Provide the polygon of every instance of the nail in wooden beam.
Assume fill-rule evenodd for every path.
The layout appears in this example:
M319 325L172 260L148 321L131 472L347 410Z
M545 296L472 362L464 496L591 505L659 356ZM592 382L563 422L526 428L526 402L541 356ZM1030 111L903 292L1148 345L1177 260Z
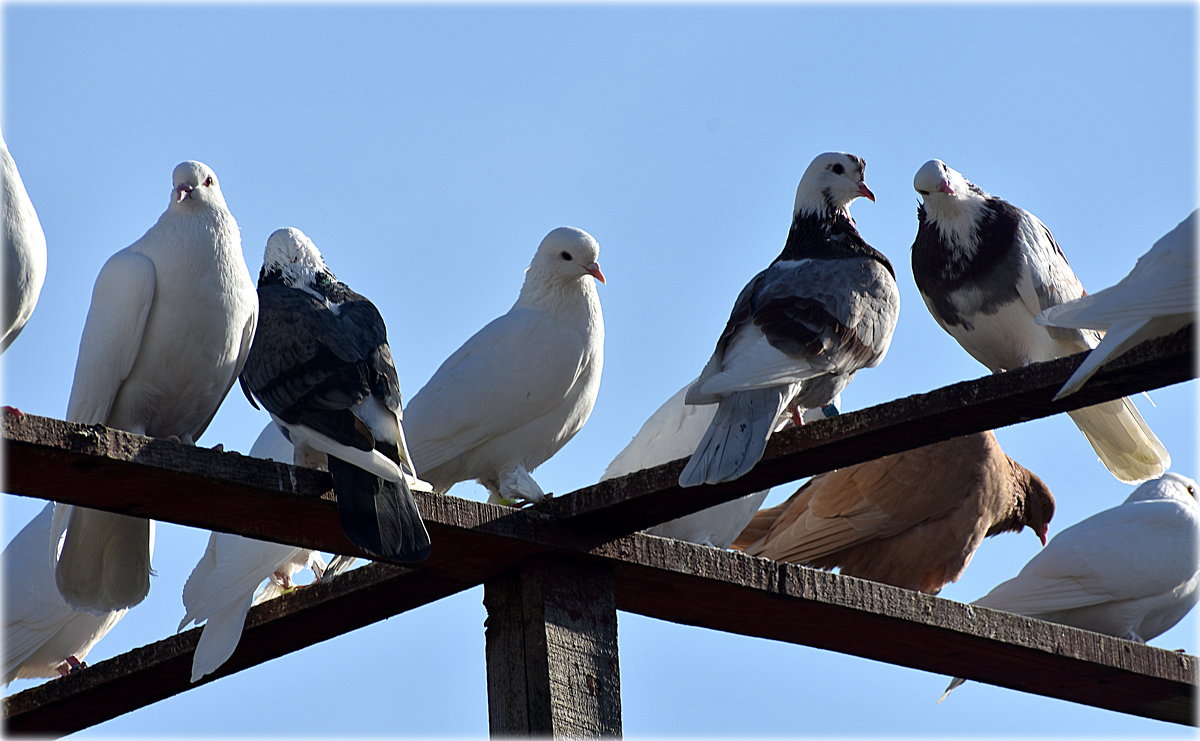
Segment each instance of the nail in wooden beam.
M588 738L621 735L620 686L613 574L610 567L571 560L535 557L519 567L485 583L487 676L490 726L492 736L538 736Z

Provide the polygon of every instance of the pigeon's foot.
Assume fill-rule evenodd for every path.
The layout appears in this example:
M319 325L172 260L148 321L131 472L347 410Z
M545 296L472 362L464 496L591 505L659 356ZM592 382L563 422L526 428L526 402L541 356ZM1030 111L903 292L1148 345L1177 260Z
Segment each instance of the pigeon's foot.
M23 412L17 408L12 406L5 405L2 408L5 414L13 416L17 419L21 419L25 416Z
M272 574L272 578L283 590L291 590L294 586L290 576L280 571L276 571Z
M213 451L220 452L224 452L224 447L223 443L219 443L217 444L211 448Z
M69 656L65 661L56 668L61 676L66 676L77 671L79 671L87 667L86 663L81 661L74 656Z
M791 419L795 426L799 427L804 425L802 411L796 407L789 405L788 410Z
M518 464L504 473L499 477L498 492L492 493L500 502L513 507L518 499L535 503L543 500L547 496L522 464Z

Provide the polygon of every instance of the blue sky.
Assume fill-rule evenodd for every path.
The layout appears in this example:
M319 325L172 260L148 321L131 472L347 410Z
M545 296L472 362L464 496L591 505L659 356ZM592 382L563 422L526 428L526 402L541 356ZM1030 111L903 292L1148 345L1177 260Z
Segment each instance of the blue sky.
M1084 285L1095 291L1120 279L1143 251L1196 207L1195 8L1190 4L1146 5L361 5L64 5L4 4L4 133L48 235L49 273L34 319L5 356L3 402L40 415L63 417L92 284L105 259L140 236L166 207L173 165L194 158L213 166L242 231L247 267L257 277L267 234L282 225L304 229L340 278L375 301L386 320L403 388L410 397L463 340L511 305L540 237L560 224L585 228L600 241L607 337L605 374L595 412L581 434L535 474L542 487L561 494L593 483L646 417L704 366L738 290L783 247L798 177L817 153L840 149L863 156L876 202L853 207L862 234L895 264L903 306L890 353L880 367L862 372L843 394L843 409L857 409L985 374L933 321L912 284L908 253L916 227L912 175L928 158L939 157L985 189L1032 211L1051 227ZM1191 737L1189 729L972 683L936 706L946 677L823 651L620 615L624 731L630 736L942 736L997 735ZM84 735L483 735L488 732L480 588L188 692L97 727ZM998 431L1006 452L1044 478L1060 503L1050 534L1125 499L1131 489L1108 475L1069 420L1061 416ZM203 550L208 533L165 524L159 529L152 592L88 657L98 661L171 634L182 615L181 586ZM1137 402L1183 474L1196 477L1194 381ZM987 540L963 578L941 596L968 602L1017 572L1039 546L1029 532ZM200 443L246 452L268 419L234 390ZM41 501L5 495L5 543L41 508ZM1196 654L1196 618L1191 616L1153 644ZM452 494L484 499L477 484L461 484ZM779 486L769 505L794 490Z

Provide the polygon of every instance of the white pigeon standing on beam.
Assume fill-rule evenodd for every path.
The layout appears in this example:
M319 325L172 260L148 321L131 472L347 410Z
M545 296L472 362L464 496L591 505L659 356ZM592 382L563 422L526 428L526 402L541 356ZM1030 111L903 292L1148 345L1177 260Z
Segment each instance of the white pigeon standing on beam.
M663 464L690 455L706 431L716 412L716 405L687 405L683 399L694 381L682 388L665 402L649 417L629 443L610 463L600 480L606 480ZM754 515L770 491L766 489L648 528L648 533L662 537L672 538L723 549L728 548ZM807 423L837 414L836 401L822 409L805 410L803 421ZM790 419L785 415L776 426L786 425Z
M744 475L761 459L779 416L788 410L798 422L803 410L826 407L862 368L878 366L888 350L899 312L899 294L891 264L885 256L865 242L857 230L848 206L861 195L875 200L865 181L865 162L855 155L830 151L814 158L798 184L791 227L783 249L768 268L752 278L737 298L727 324L708 363L685 397L687 404L717 404L714 419L681 474L678 483L684 487L728 481Z
M291 588L293 575L307 567L319 578L323 576L325 564L319 552L303 548L249 538L227 533L212 532L204 554L188 578L182 594L185 614L177 630L182 630L191 623L205 624L193 656L191 681L195 682L219 668L232 654L239 642L250 607ZM292 446L272 422L262 431L248 455L288 463L292 462ZM272 582L255 597L255 591L268 578Z
M174 167L169 207L141 239L110 257L98 275L81 341L66 419L85 424L100 424L138 434L172 438L191 445L203 433L240 372L251 347L258 310L257 296L243 257L238 226L227 206L214 172L203 163L188 160ZM66 601L81 609L105 612L137 605L148 593L153 536L153 521L79 507L58 505L54 516L65 523L65 538L57 563L56 582Z
M1139 259L1130 273L1113 286L1043 310L1036 318L1038 325L1107 331L1100 343L1085 359L1056 395L1055 400L1076 391L1105 363L1146 340L1170 334L1195 321L1197 312L1196 231L1197 210L1160 239Z
M936 158L922 165L913 181L924 202L918 209L918 231L912 247L912 266L918 290L938 324L960 343L966 351L995 373L1088 350L1100 343L1098 332L1038 326L1034 318L1047 308L1084 296L1084 290L1048 228L1033 214L985 192ZM1127 397L1068 412L1110 472L1121 481L1133 483L1160 476L1170 464L1169 454Z
M3 220L4 264L3 315L0 319L0 352L4 351L17 337L33 313L45 279L47 263L46 239L36 212L4 139L0 135L0 177L3 181L3 197L0 201L0 216Z
M548 233L535 252L516 302L508 312L483 327L447 359L405 408L412 457L422 477L441 494L460 481L475 479L489 490L489 502L511 504L516 500L539 501L546 495L529 474L568 442L584 425L594 406L602 373L604 326L595 280L606 282L598 264L599 244L587 231L562 226Z
M1143 643L1160 635L1178 623L1200 600L1200 569L1197 559L1200 542L1200 513L1196 481L1175 473L1141 484L1121 505L1099 512L1061 531L1012 578L996 586L973 604ZM938 703L966 680L954 678Z
M343 529L353 543L372 553L399 561L421 561L430 554L430 539L410 489L430 487L416 478L405 439L399 382L382 317L370 300L350 289L329 270L315 244L299 229L281 228L269 236L258 284L260 318L254 344L240 378L248 397L259 400L302 456L313 450L326 455Z
M5 548L1 557L4 567L3 680L6 684L15 679L60 676L85 666L83 660L94 646L107 634L126 613L124 609L96 614L75 610L61 597L55 584L52 550L58 543L62 530L52 531L54 503L47 503L40 513L23 528Z

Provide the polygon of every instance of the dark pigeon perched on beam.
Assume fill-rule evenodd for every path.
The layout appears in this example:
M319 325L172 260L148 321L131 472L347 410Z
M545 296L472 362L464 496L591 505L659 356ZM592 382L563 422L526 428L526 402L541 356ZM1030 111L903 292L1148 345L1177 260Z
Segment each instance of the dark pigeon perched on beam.
M249 398L260 401L295 447L296 462L310 461L314 450L327 456L343 527L351 541L367 551L398 561L421 561L430 554L430 540L410 490L430 487L416 478L403 434L400 389L381 315L369 300L351 290L327 269L313 241L296 228L277 229L268 240L258 285L260 320L252 351L239 379Z
M745 475L762 457L769 437L789 415L799 424L803 410L828 406L861 368L877 366L886 354L898 316L900 298L889 259L862 240L849 211L849 204L860 195L875 200L864 181L865 162L855 155L833 151L815 157L798 184L791 228L781 254L749 282L738 297L711 359L685 397L687 404L718 404L715 416L679 478L681 487L726 481Z
M1100 343L1100 333L1090 330L1039 326L1034 318L1045 309L1081 297L1086 293L1048 228L1034 215L982 190L936 158L924 164L914 177L914 186L924 201L918 208L918 231L912 249L912 266L917 287L936 321L973 357L995 373L1092 349ZM1069 412L1105 466L1121 481L1133 483L1159 477L1170 464L1170 456L1127 397Z

